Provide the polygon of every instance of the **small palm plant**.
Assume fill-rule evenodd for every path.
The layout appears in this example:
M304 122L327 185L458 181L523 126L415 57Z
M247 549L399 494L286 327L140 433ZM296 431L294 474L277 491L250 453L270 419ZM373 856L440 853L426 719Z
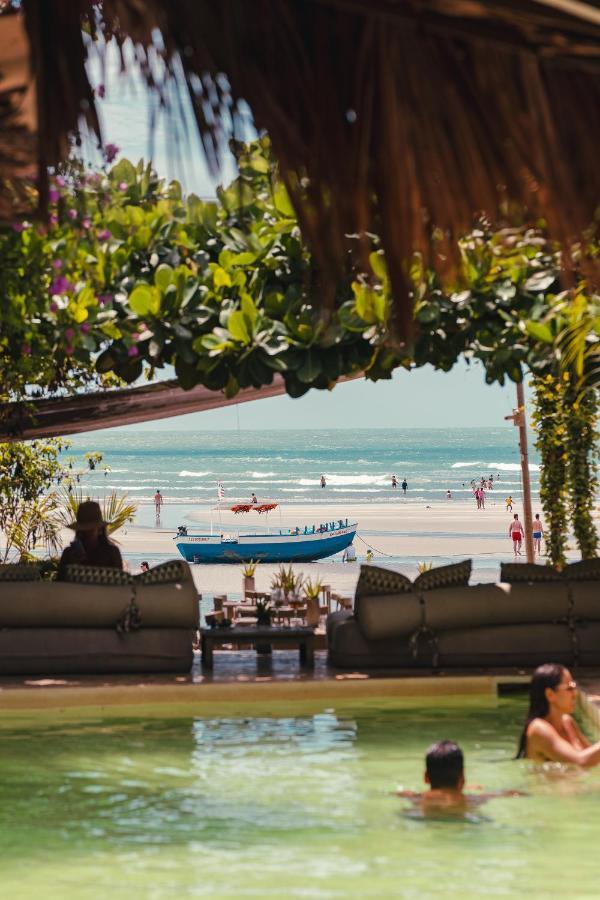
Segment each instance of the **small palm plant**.
M425 561L417 563L417 567L420 575L424 573L431 570L433 566L432 562Z
M133 522L137 508L137 503L129 501L126 495L120 495L113 491L104 498L100 504L103 518L107 523L107 530L109 534L115 532L129 522ZM61 527L68 527L75 521L79 506L85 498L81 489L76 489L71 491L63 489L59 495L59 504L56 514L56 519Z
M307 599L319 599L321 592L323 583L321 579L315 579L314 581L308 578L303 583L303 588L304 594Z
M243 577L250 578L254 577L259 561L251 560L243 564L242 569Z
M319 625L320 619L320 596L322 585L322 579L317 579L313 580L308 577L303 583L304 594L307 602L306 617L306 624L311 627L315 627Z

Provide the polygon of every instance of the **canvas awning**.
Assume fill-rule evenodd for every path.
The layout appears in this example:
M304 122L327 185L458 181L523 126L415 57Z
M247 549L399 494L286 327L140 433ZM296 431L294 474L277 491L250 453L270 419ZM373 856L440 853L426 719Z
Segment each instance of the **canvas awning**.
M238 119L238 101L248 101L257 126L268 131L318 266L320 290L314 304L333 303L335 285L348 260L346 235L373 231L381 235L394 289L396 330L408 336L412 320L404 264L415 249L444 277L452 273L457 235L470 229L475 212L496 216L505 201L514 202L546 220L553 235L569 243L591 220L600 197L600 167L597 162L600 139L600 13L597 2L578 0L257 0L105 0L98 5L89 0L22 0L36 85L40 165L53 164L64 156L68 137L82 117L97 132L96 104L84 64L97 45L80 31L84 18L93 34L132 40L150 90L165 96L165 83L152 59L164 58L167 72L190 95L210 166L217 168L224 122Z

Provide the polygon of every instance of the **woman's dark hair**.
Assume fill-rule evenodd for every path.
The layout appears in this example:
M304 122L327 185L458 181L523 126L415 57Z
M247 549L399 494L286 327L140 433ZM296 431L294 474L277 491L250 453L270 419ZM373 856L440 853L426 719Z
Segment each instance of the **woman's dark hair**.
M529 707L519 744L516 758L524 758L526 754L527 730L530 723L537 718L543 718L549 713L549 704L545 693L547 688L555 689L560 684L565 670L564 666L557 664L543 664L537 668L533 674L530 686L530 692Z
M437 741L426 750L426 770L430 785L432 789L456 789L460 778L463 773L464 764L463 753L457 744L449 740Z
M114 546L116 542L109 538L106 524L99 529L98 538L98 543L106 545ZM85 530L75 531L75 538L80 540L85 546L85 536L89 533Z

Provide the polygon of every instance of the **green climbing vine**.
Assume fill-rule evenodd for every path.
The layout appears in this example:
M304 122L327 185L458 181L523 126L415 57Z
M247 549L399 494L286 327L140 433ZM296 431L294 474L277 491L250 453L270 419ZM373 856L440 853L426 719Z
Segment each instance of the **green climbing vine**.
M565 381L550 374L533 379L533 406L532 421L536 431L535 445L540 454L541 461L540 484L540 497L546 524L546 543L552 564L560 568L566 563L568 514L567 463L568 459L567 434L563 413L564 407Z
M594 390L579 394L574 376L564 376L565 388L565 403L563 408L569 449L567 466L569 503L573 532L583 559L591 558L597 555L598 545L598 536L593 518L593 513L598 485L597 472L597 447L598 395Z

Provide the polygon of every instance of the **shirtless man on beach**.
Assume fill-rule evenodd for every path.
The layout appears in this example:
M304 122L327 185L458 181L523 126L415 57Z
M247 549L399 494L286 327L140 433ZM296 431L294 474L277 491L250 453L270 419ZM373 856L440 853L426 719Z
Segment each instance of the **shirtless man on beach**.
M398 796L410 799L415 807L421 811L424 816L432 817L463 816L493 797L524 796L516 791L493 792L477 794L465 794L464 759L461 748L454 742L447 740L442 740L431 745L426 752L426 767L423 779L430 789L424 792L400 791Z
M508 532L513 542L514 556L521 555L521 549L524 532L523 526L518 517L518 514L514 514L513 520L510 523Z

